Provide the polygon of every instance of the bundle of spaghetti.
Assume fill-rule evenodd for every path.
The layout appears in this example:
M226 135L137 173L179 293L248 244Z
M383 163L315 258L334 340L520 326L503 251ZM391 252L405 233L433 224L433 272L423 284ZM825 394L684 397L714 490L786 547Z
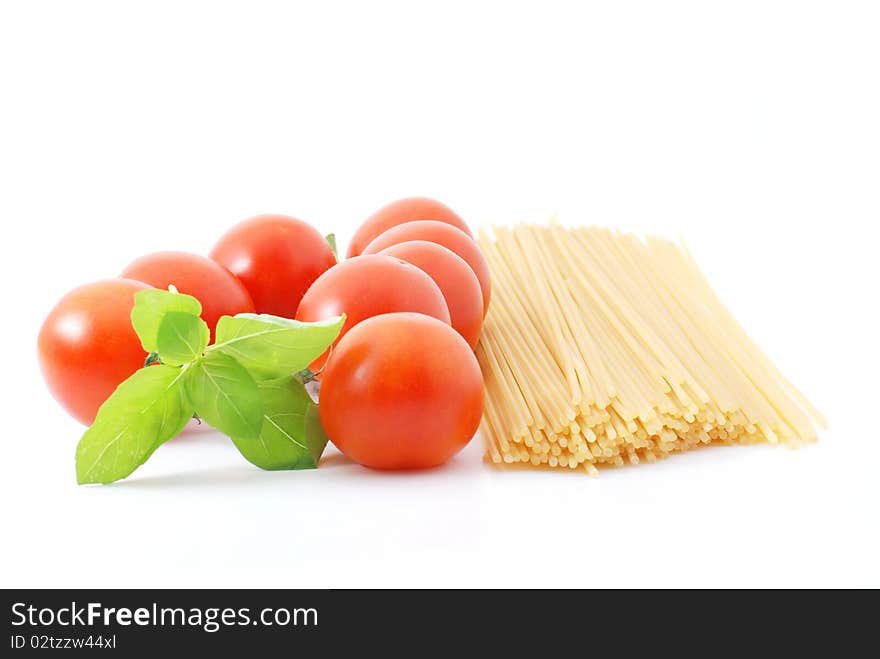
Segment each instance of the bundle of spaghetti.
M549 226L523 225L481 233L477 240L493 272L493 298L477 351L487 390L481 431L490 461L494 464L579 469L595 474L597 466L651 463L672 453L710 444L784 443L793 446L816 440L816 427L826 425L818 411L792 386L737 323L706 282L689 252L681 245L658 238L641 238L603 228L564 228L553 221Z

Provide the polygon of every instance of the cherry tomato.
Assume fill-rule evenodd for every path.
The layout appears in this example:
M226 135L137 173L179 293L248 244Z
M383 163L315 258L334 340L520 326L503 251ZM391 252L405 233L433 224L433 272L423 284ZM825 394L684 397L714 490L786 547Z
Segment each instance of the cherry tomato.
M309 322L327 319L345 313L346 319L337 341L348 331L364 319L381 314L403 311L422 313L449 324L450 316L442 291L429 275L417 267L399 259L383 255L359 256L343 261L329 269L316 280L303 297L296 314L296 320ZM325 361L323 356L313 361L313 370L318 370Z
M447 223L465 232L468 236L473 237L472 232L464 221L450 208L438 201L423 197L410 197L393 202L381 208L363 222L354 235L349 245L347 257L360 255L368 244L379 235L391 227L407 222L421 220L433 220Z
M338 344L323 376L319 408L322 424L330 440L348 457L365 466L382 469L412 469L433 467L444 463L468 443L478 428L483 406L483 382L478 362L466 341L448 325L422 314L394 313L371 318L354 327Z
M317 277L336 263L336 259L327 241L316 229L301 220L282 215L260 215L244 221L231 228L212 249L210 257L236 275L251 294L257 312L292 318L302 297Z
M213 338L215 327L221 316L255 311L254 306L249 294L243 285L235 276L212 260L199 255L183 252L168 251L149 254L136 259L123 270L120 276L144 282L154 287L166 289L173 284L180 293L191 295L199 300L202 306L202 317L209 327Z
M408 241L383 249L379 254L397 257L422 269L439 285L447 304L452 327L475 349L479 338L483 319L483 305L480 285L473 271L463 259L449 249L435 243L424 241Z
M436 243L452 251L465 260L472 269L480 284L483 301L483 316L488 310L491 294L491 280L489 266L475 242L463 232L448 224L436 221L413 221L393 227L380 235L364 248L363 254L374 254L392 245L410 241L421 240Z
M80 422L89 425L93 422L100 406L122 381L144 365L146 355L132 326L130 318L136 292L150 288L144 283L127 279L112 279L86 284L66 293L51 311L41 327L38 338L38 357L43 376L52 394L65 410Z

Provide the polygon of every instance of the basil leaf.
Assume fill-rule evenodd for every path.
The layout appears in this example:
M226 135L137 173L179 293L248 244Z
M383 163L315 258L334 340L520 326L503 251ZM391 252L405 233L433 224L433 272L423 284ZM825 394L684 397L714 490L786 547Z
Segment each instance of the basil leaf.
M338 335L344 322L345 315L323 321L307 323L264 314L239 314L233 317L223 316L217 326L215 344L210 349L233 357L260 379L272 379L289 375L305 368L331 345Z
M197 358L206 350L210 337L210 332L206 323L199 317L184 312L170 311L165 314L159 326L157 337L157 350L163 363L171 365L181 365Z
M141 341L144 350L149 353L155 352L159 349L157 344L159 328L163 318L168 312L179 312L199 317L202 311L202 306L196 298L188 295L157 289L138 291L135 295L135 304L131 313L132 325Z
M312 401L302 384L290 377L260 382L259 387L263 405L262 429L256 440L232 436L232 440L243 456L254 465L267 470L311 469L316 467L327 442L318 414L318 408Z
M186 399L183 385L184 369L163 365L141 368L122 383L100 408L95 421L82 437L76 449L76 470L78 483L109 483L126 477L147 460L157 447L180 432L192 415L193 409Z
M214 428L232 437L241 437L245 439L256 439L260 432L263 418L263 405L258 387L252 376L234 357L218 352L212 352L195 362L188 370L186 378L186 391L191 403L198 415Z

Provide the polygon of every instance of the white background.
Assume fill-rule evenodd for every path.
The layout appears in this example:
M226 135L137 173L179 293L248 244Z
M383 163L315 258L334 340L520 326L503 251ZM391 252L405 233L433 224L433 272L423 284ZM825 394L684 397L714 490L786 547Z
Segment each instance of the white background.
M432 3L237 3L4 2L0 11L0 221L3 227L3 434L0 458L0 586L880 586L878 313L880 186L880 13L873 2L502 3L447 1ZM655 464L605 472L597 479L569 473L495 472L482 464L479 437L445 469L401 476L365 471L331 450L320 470L266 474L244 462L229 442L212 432L181 437L165 446L128 481L110 487L76 487L72 455L82 428L53 403L37 371L35 341L42 319L60 295L77 284L113 275L140 253L169 247L205 253L228 225L259 212L289 212L345 240L364 217L389 200L413 194L435 195L475 225L559 216L570 223L594 223L685 238L712 283L767 352L825 413L832 425L817 445L798 451L769 447L708 449Z

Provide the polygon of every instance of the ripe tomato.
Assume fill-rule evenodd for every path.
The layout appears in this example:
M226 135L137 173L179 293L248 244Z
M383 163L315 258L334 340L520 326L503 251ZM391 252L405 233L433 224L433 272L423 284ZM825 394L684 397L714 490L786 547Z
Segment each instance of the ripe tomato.
M66 293L51 311L41 327L38 338L38 357L43 376L52 394L65 410L80 422L89 425L93 422L100 406L122 381L144 365L146 355L132 326L130 318L136 292L150 288L144 283L127 279L112 279L86 284Z
M210 257L233 273L240 279L251 295L257 312L292 318L304 294L317 277L336 263L336 259L328 243L318 231L303 221L283 215L260 215L244 221L231 228L218 242L210 253Z
M468 343L472 349L476 348L482 326L483 316L483 305L480 285L473 271L463 259L450 250L435 243L424 241L408 241L383 249L379 254L396 257L414 265L425 271L440 287L448 306L452 326Z
M491 293L491 280L489 266L476 243L467 235L446 223L435 221L414 221L399 225L387 230L372 241L363 250L363 254L374 254L392 245L408 241L421 240L436 243L452 251L465 260L472 269L480 284L483 301L483 316L488 310Z
M408 469L433 467L442 464L467 444L477 430L483 407L483 382L478 362L466 341L446 324L422 314L394 313L370 318L353 328L339 343L323 375L319 408L322 424L330 440L347 456L365 466L382 469Z
M346 319L337 341L350 329L365 319L376 315L402 311L410 311L432 316L449 325L450 319L449 311L441 290L428 274L413 265L392 257L383 255L369 255L345 260L329 269L316 280L303 297L296 314L296 320L308 322L322 320L345 313ZM323 355L313 362L313 370L318 370L325 361Z
M254 306L249 294L243 285L235 276L212 260L199 255L183 252L168 251L149 254L136 259L123 270L120 276L144 282L154 287L165 289L172 284L182 293L194 296L202 305L202 318L210 327L212 339L215 327L221 316L254 311Z
M391 227L407 222L421 220L433 220L447 223L458 228L473 237L471 231L465 222L450 208L438 201L423 197L410 197L393 202L381 208L363 222L354 235L349 245L347 257L360 255L368 244L379 235Z

